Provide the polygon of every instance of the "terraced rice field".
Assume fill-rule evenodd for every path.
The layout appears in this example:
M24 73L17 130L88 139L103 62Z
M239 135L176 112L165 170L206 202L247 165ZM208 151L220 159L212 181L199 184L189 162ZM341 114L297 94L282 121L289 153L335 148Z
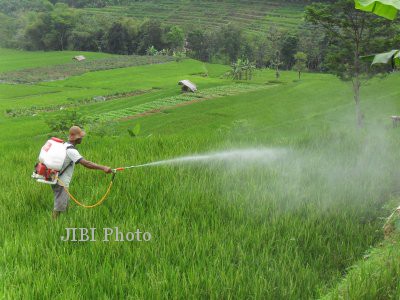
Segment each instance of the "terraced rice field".
M393 73L383 78L375 78L362 88L362 106L366 123L363 129L356 129L351 86L331 75L306 73L298 81L296 72L282 72L278 83L272 70L256 70L253 80L236 82L223 76L229 67L204 63L188 59L181 62L168 62L88 72L49 82L12 84L0 83L0 115L2 159L0 205L0 294L6 299L155 299L159 298L272 299L397 299L399 294L399 244L396 235L385 241L382 229L386 217L400 201L399 128L392 128L390 116L400 112L399 74ZM114 168L185 157L178 163L157 164L118 173L109 197L96 209L85 209L71 203L69 211L52 221L53 197L50 186L34 182L30 177L40 149L49 136L67 137L60 131L52 132L45 121L64 115L64 111L76 111L94 120L84 125L87 135L78 149L85 158ZM91 205L104 193L110 181L110 176L77 165L69 191L83 202ZM0 71L47 66L47 57L56 65L63 65L71 53L32 53L0 49ZM96 241L62 241L67 228L97 228ZM104 227L124 233L140 231L142 235L132 241L119 241L114 233L107 242L103 238ZM182 95L177 82L187 78L197 84L199 93ZM28 110L43 107L39 113L11 116L6 109ZM19 63L14 67L1 57L2 52ZM81 101L99 97L109 97L107 101ZM151 234L151 240L143 241L143 232ZM35 65L23 57L36 57ZM57 111L52 109L67 104L65 110Z
M205 28L216 28L221 26L230 22L238 25L250 34L256 34L263 33L269 26L273 25L279 28L287 30L296 30L303 21L303 17L304 5L300 4L282 3L278 1L252 1L250 5L248 1L238 2L226 2L210 1L206 4L195 1L180 2L162 0L164 1L152 1L136 2L130 6L126 7L118 6L113 6L102 8L86 8L85 12L89 14L103 14L113 16L127 16L139 19L151 18L160 20L165 24L170 24L179 25L187 29L195 25Z

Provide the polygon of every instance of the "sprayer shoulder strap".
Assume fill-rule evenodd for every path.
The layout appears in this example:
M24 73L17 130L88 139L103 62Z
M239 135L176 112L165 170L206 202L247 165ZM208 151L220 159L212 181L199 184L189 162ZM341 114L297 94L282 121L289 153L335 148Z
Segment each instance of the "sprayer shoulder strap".
M72 167L73 162L72 160L63 170L61 170L58 176L61 176L71 165ZM69 146L68 147L67 145L66 150L70 149L74 149L76 148L72 145Z

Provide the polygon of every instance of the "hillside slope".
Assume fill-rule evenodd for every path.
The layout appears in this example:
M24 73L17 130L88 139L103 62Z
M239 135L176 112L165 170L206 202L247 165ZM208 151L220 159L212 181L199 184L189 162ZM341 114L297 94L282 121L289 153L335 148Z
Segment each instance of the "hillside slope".
M262 1L258 0L249 2L245 1L222 2L218 1L180 1L162 0L160 1L139 1L127 6L110 6L102 8L87 8L83 10L90 14L100 14L109 15L113 17L126 16L142 19L146 18L157 19L163 22L163 24L170 24L179 25L186 29L196 26L207 28L213 28L221 26L230 22L236 24L242 28L248 33L252 34L265 32L266 28L273 25L279 28L289 30L295 30L303 21L303 13L305 5L296 3L280 1Z
M223 76L228 67L189 60L89 72L59 80L29 84L0 84L0 125L3 130L1 144L4 164L0 176L3 189L0 195L0 245L4 254L0 259L0 294L10 299L33 298L89 299L114 298L213 298L308 299L323 296L338 284L354 263L360 261L368 250L383 242L382 218L390 213L400 176L397 165L400 158L398 128L392 128L390 116L400 111L398 82L399 74L393 73L384 78L373 78L362 89L362 104L366 125L363 130L356 130L351 85L330 75L306 73L299 81L296 72L282 72L278 82L272 70L255 71L253 80L236 82ZM55 222L50 219L53 199L50 187L34 182L30 176L40 148L51 134L65 138L65 133L49 130L48 121L59 118L69 111L76 111L93 120L83 126L88 135L78 149L88 159L113 167L133 165L185 156L200 156L203 160L182 164L168 164L128 170L117 174L111 194L101 206L91 210L71 204L68 212ZM100 235L104 228L118 228L122 232L134 231L151 232L151 242L104 242L99 235L96 242L62 242L61 238L70 227L97 228ZM77 166L70 191L83 203L92 204L104 193L110 179L108 175ZM200 98L185 102L177 84L180 79L189 79L198 85ZM233 159L203 159L216 153L223 157L238 153ZM18 109L25 114L7 114L7 109ZM139 124L141 129L135 136L128 132ZM391 280L386 287L394 294L396 290ZM40 53L41 61L45 63L46 53ZM396 255L389 263L399 263ZM148 109L147 113L138 113L138 109Z

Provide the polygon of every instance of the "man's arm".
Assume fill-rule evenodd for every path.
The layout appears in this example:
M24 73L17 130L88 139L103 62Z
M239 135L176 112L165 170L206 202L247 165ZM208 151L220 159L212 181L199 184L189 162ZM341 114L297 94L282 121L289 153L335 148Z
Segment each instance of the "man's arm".
M106 173L112 173L112 169L110 167L106 166L99 165L92 162L84 159L83 158L79 160L79 163L83 165L85 167L91 169L101 170L105 172Z

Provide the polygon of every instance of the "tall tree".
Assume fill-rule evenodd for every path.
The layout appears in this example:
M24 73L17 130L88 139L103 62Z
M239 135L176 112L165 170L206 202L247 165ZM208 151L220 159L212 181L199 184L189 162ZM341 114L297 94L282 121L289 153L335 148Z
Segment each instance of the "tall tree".
M326 55L327 45L327 38L324 32L317 26L310 24L304 24L299 31L299 45L298 47L300 52L304 52L307 56L307 60L306 65L308 70L321 71L322 69L322 63Z
M217 43L219 47L220 52L227 54L229 59L231 62L236 61L239 56L243 37L242 35L242 31L238 26L231 24L223 26L220 30L217 35Z
M209 46L209 35L203 30L199 28L195 28L188 32L187 37L187 47L189 51L189 55L194 58L198 59L202 61L209 61L210 57Z
M145 20L141 25L139 31L139 41L138 50L137 50L139 54L145 54L147 49L153 45L158 51L164 48L165 44L164 37L164 33L161 24L158 20L151 20Z
M68 8L67 4L57 3L54 10L51 13L51 20L53 28L53 33L55 37L58 41L58 50L64 50L67 46L67 42L72 30L73 26L75 22L74 18L75 14L74 15L74 10Z
M298 50L298 46L299 40L297 36L293 34L289 34L284 36L282 43L281 50L281 55L284 68L290 70L293 66L295 62L295 60L294 56Z
M269 42L268 52L270 64L271 67L275 69L275 73L277 80L280 76L280 66L282 65L281 54L281 47L283 32L279 30L276 26L271 26L268 31L267 36L267 38Z
M170 48L175 51L182 51L182 50L184 46L185 38L185 34L182 28L178 26L172 26L168 32L166 36L166 40Z
M393 38L394 32L389 22L380 19L373 15L364 13L354 8L354 2L351 0L340 0L331 4L314 4L306 8L306 19L309 23L320 25L323 29L330 39L330 51L327 56L326 63L330 71L336 74L343 79L352 81L356 111L357 125L363 126L363 115L361 111L360 102L361 75L366 69L363 65L360 59L361 55L369 52L373 48L381 44L375 41L385 39L388 41Z
M111 27L108 32L106 36L107 43L106 44L106 50L111 53L122 54L127 54L128 50L128 45L127 47L129 36L127 30L125 26L119 22L115 22Z
M294 68L298 73L298 78L301 79L301 74L306 68L307 55L303 52L297 52L294 57L295 59L295 63Z

